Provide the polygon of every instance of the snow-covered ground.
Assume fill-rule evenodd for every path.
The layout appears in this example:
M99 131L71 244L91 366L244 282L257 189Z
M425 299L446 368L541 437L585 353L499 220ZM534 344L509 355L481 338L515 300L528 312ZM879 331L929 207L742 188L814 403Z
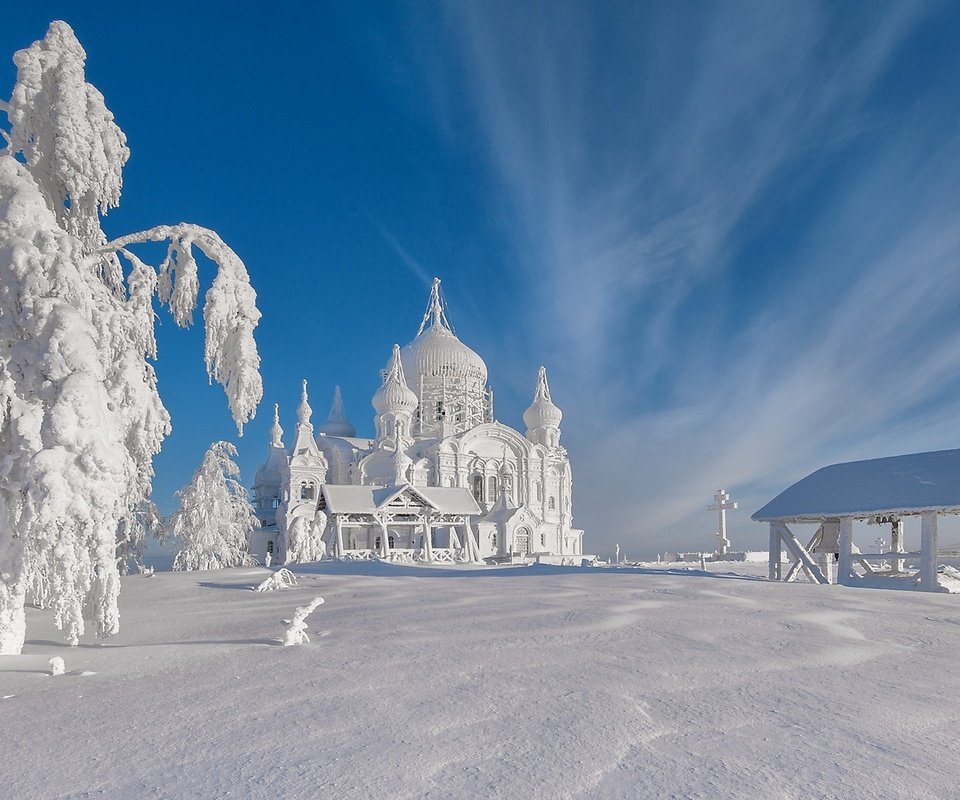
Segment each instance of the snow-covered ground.
M64 647L47 614L29 608L25 655L0 657L0 727L3 731L2 798L729 798L942 798L958 796L960 603L955 596L765 582L757 578L766 565L712 565L740 573L705 574L696 569L589 569L550 567L479 569L398 567L369 562L319 565L298 570L298 587L264 594L249 590L269 574L260 568L125 577L120 635ZM284 618L317 595L326 599L309 619L310 645L280 647ZM51 678L49 660L63 656L68 674Z

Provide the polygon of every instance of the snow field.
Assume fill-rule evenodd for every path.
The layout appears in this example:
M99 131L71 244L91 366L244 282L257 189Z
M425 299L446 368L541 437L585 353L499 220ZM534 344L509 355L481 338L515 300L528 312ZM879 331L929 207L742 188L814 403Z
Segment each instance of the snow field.
M29 609L25 655L0 657L0 698L0 725L18 735L6 738L5 798L163 797L408 798L941 798L955 795L958 750L953 679L960 638L960 610L951 596L766 582L747 575L703 575L699 570L566 568L436 569L353 561L298 568L299 586L281 592L253 593L269 571L253 568L124 577L121 633L101 643L86 637L79 648L63 647L47 613ZM283 620L319 594L326 600L307 620L310 644L282 648ZM68 674L50 678L48 659L63 656ZM723 565L744 573L753 565Z

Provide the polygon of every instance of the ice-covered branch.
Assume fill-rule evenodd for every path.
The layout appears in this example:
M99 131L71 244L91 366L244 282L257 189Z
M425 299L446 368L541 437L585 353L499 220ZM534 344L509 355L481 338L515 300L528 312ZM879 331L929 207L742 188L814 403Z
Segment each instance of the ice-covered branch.
M159 269L159 294L161 301L167 304L178 326L190 325L196 307L199 288L197 264L191 251L194 245L219 268L213 282L205 296L203 313L205 324L205 360L208 376L224 386L232 414L240 432L245 422L252 418L262 395L262 383L259 371L260 360L253 334L261 315L256 306L256 293L250 284L247 270L242 260L214 231L194 224L183 223L176 225L162 225L115 239L98 247L90 257L91 262L119 252L129 259L129 247L138 243L170 241L167 256ZM135 267L143 263L138 260L130 260Z

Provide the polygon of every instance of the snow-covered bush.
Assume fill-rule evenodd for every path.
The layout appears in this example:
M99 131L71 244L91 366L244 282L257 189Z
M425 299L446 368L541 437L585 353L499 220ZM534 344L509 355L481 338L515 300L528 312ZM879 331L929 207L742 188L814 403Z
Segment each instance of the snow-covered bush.
M211 445L189 485L177 493L180 500L179 509L169 518L169 532L184 545L174 558L173 570L205 570L253 564L253 560L249 553L249 539L251 531L259 525L259 520L248 499L247 491L237 480L241 470L232 459L237 456L236 448L229 442L220 441Z
M255 592L262 592L286 589L295 587L298 583L294 574L285 568L281 568L258 585L254 589Z
M320 605L324 603L323 597L316 597L308 605L297 607L291 620L287 622L287 628L285 632L283 642L284 646L298 645L310 641L306 631L307 629L306 618Z
M312 520L302 517L297 517L288 525L284 535L284 543L285 563L308 563L322 560L325 555L325 545L322 538L327 522L326 513L318 510Z
M237 427L251 418L263 392L253 331L260 317L244 264L215 232L193 225L162 226L109 241L100 226L100 215L119 204L123 167L129 155L126 139L97 89L85 81L85 53L68 24L53 22L44 39L14 55L18 73L10 102L0 104L10 123L0 155L0 654L19 654L25 637L24 605L28 590L37 592L73 645L91 618L100 637L119 630L117 544L118 529L149 495L153 476L152 460L171 427L149 359L155 358L154 297L169 308L177 325L189 325L198 297L198 265L192 252L195 246L218 267L204 303L206 367L211 378L223 383ZM147 265L128 249L140 242L170 240L166 257L158 268Z

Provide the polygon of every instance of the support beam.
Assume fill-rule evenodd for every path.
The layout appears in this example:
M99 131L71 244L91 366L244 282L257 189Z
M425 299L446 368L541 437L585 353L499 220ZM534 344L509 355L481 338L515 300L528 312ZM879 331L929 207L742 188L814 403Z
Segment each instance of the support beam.
M772 581L779 581L781 578L781 541L777 522L771 522L769 526L768 572L768 579Z
M937 576L937 548L938 516L936 512L926 512L921 515L921 549L922 553L920 575L920 587L926 591L937 591L939 587Z
M839 556L837 582L842 585L851 585L851 581L853 577L852 566L852 560L853 538L852 531L853 519L849 517L840 518L839 551Z
M897 554L902 553L904 549L903 536L903 522L899 519L894 519L891 524L891 552ZM904 563L903 558L895 557L892 562L892 568L894 572L903 572L904 568Z
M793 558L799 562L802 569L813 582L821 584L828 584L827 579L808 551L802 546L797 538L783 522L776 523L779 538L786 546Z
M335 557L339 559L343 557L344 550L343 546L342 525L343 525L341 516L338 513L335 517L335 529L336 533L335 550Z

